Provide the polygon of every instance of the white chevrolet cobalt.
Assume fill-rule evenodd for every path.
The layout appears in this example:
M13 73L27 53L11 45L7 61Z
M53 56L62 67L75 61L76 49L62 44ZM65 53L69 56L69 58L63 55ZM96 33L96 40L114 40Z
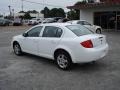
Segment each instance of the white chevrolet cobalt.
M85 63L92 62L98 60L99 60L105 56L107 56L106 55L108 51L108 45L106 41L106 36L104 35L96 34L93 32L84 27L84 26L76 24L64 23L53 23L49 24L43 24L35 26L30 29L21 35L15 36L13 37L12 44L14 51L14 52L16 55L20 55L24 53L22 52L33 54L39 56L40 56L54 60L55 60L58 67L65 70L65 69L69 69L73 63Z

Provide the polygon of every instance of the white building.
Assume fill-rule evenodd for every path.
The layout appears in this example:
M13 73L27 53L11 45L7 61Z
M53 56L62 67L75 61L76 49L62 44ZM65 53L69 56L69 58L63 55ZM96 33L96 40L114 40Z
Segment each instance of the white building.
M92 24L94 24L102 26L102 28L107 29L115 29L120 30L120 0L96 0L96 2L92 3L82 4L74 6L68 6L69 9L79 9L80 11L80 18L81 20L85 20L91 23Z
M45 16L43 14L39 13L30 13L30 16L33 18L43 18ZM16 13L15 12L14 17L24 16L26 14L24 13Z

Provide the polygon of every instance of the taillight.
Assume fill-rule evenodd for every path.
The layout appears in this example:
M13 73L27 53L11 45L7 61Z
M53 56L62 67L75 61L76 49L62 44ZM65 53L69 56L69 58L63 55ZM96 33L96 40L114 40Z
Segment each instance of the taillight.
M80 43L83 47L88 48L93 48L93 44L91 40L86 40L88 41L85 41L81 43Z

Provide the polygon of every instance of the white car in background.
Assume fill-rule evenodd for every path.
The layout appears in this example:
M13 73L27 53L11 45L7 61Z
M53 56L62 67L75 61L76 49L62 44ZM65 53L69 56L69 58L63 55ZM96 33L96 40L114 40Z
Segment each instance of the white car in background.
M45 18L41 23L43 24L47 23L51 23L55 22L54 18Z
M73 21L69 21L66 23L76 24L80 24L91 30L96 33L101 34L102 32L102 28L99 26L90 24L90 23L84 20L71 20Z
M30 20L29 19L28 25L36 25L42 22L43 21L39 18L34 18Z
M59 68L64 69L69 69L72 65L74 63L85 63L92 62L98 60L99 60L105 56L107 56L106 55L108 51L108 45L106 41L106 36L104 35L98 34L94 34L93 32L81 25L76 24L62 23L51 23L49 24L43 24L35 26L31 28L24 33L20 35L16 36L13 37L12 44L14 52L16 55L20 55L24 52L40 56L54 60L55 60Z

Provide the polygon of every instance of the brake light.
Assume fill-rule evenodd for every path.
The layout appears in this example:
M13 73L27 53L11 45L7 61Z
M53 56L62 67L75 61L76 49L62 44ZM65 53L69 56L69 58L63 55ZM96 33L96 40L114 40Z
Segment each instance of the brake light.
M88 41L85 41L81 43L80 43L83 47L88 48L93 48L93 44L91 40L86 40Z

